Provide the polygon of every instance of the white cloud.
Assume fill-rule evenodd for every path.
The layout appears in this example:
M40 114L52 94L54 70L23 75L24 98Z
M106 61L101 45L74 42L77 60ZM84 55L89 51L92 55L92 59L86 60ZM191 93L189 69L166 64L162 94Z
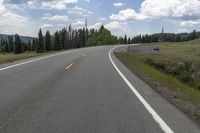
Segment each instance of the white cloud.
M1 16L0 17L0 21L2 27L2 25L9 26L16 26L14 25L18 26L23 23L28 21L29 19L25 17L21 16L17 14L12 13L8 11L6 12Z
M118 7L124 6L125 4L120 2L118 3L113 3L113 6Z
M93 14L93 12L91 11L87 11L88 14Z
M110 17L111 20L121 20L119 21L133 20L133 21L136 20L142 20L147 18L147 17L141 14L135 12L135 10L127 8L128 9L122 10L117 14L112 14Z
M110 17L111 20L116 20L125 21L129 20L132 21L136 20L153 19L159 19L163 17L168 19L171 20L194 20L199 18L200 16L200 0L162 0L162 2L159 0L144 0L141 5L141 6L138 13L133 9L127 9L119 11L119 13L117 14L112 14Z
M57 24L58 27L66 27L66 25L62 24Z
M49 1L51 0L42 1L36 0L34 1L28 1L27 3L29 8L38 9L60 9L58 10L62 9L66 9L66 4L73 4L78 2L78 0L57 0Z
M28 1L27 4L28 8L34 9L41 8L41 3L40 3L36 1Z
M87 10L77 6L75 6L75 7L70 9L68 12L70 14L72 14L84 16L88 16L88 14L93 14L93 12Z
M189 31L185 28L180 28L182 29L178 29L178 33L182 33L187 32Z
M140 8L141 14L142 14L146 16L155 17L178 17L191 16L195 16L200 14L200 1L198 0L162 0L162 2L159 0L145 0L141 5L141 10Z
M85 21L81 20L76 21L75 23L71 23L73 24L71 25L76 27L74 28L81 27L83 28L85 25Z
M200 19L198 20L190 20L182 21L180 24L181 27L191 27L196 25L200 25Z
M11 33L19 31L20 28L25 27L25 24L28 22L29 18L25 17L15 13L11 12L5 8L4 3L3 4L4 0L0 0L0 21L1 19L0 24L0 32L7 33Z
M5 12L5 8L3 4L4 0L0 0L0 8L1 6L0 11L0 16Z
M43 25L39 27L41 28L53 28L53 25L51 24L43 24Z
M94 28L95 29L99 29L101 27L102 23L95 23L95 24L88 27L90 29Z
M104 27L110 30L117 30L126 28L126 23L116 21L112 21L104 25ZM95 29L99 29L102 25L102 23L98 22L99 23L95 23L94 25L89 26L89 29L94 28Z
M122 24L116 21L112 21L114 22L111 22L105 25L105 28L112 30L122 29L123 28Z
M64 22L68 21L68 16L62 15L57 15L53 16L45 16L41 19L45 20L56 21L60 22Z

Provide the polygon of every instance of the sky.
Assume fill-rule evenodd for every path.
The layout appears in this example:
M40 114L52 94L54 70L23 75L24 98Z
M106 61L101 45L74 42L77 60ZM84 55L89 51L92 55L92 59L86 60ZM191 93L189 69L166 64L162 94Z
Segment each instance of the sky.
M13 34L17 33L21 35L36 37L40 27L44 33L47 29L52 33L63 28L71 24L73 28L83 28L85 24L86 17L88 21L88 28L94 28L98 29L102 24L108 29L112 31L113 34L119 36L123 36L126 34L131 37L135 35L142 34L150 34L157 33L161 32L163 26L166 32L176 33L185 32L189 32L195 29L200 31L200 0L0 0L0 33L7 34Z

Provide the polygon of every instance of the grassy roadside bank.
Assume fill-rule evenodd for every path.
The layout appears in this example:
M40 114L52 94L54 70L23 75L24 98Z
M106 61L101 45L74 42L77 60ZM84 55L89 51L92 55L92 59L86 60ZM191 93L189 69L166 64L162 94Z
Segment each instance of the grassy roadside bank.
M199 39L194 41L181 43L157 43L156 45L159 45L161 50L160 54L156 55L142 54L140 53L134 54L134 52L126 53L115 53L118 59L124 63L127 67L139 77L143 80L159 93L166 99L176 106L177 108L181 110L189 116L200 124L200 91L198 85L199 80L197 76L188 72L187 71L191 68L189 66L196 67L196 65L186 65L183 63L190 64L194 64L192 63L198 64L199 60L198 55L200 54L200 50ZM193 75L194 79L197 79L197 81L190 81L190 78L188 81L182 80L182 76L187 79L189 78L187 76L189 76ZM199 71L195 67L191 72ZM182 61L180 62L170 64L175 61ZM144 44L147 45L154 45L156 44ZM173 75L175 71L177 75ZM188 75L185 77L186 71ZM162 69L166 67L168 69ZM181 64L181 67L178 65Z
M161 72L157 70L151 66L147 63L149 59L148 57L136 55L123 53L116 53L115 55L127 66L132 70L137 71L138 71L138 74L142 73L146 76L150 76L156 80L160 81L159 82L167 87L171 88L173 90L178 91L182 93L185 99L191 100L195 102L196 102L200 101L200 91L199 91L184 84L178 80L176 78Z
M24 52L26 53L18 54L8 53L2 54L1 52L0 57L0 64L12 62L19 60L25 59L38 56L46 54L44 53L29 52Z

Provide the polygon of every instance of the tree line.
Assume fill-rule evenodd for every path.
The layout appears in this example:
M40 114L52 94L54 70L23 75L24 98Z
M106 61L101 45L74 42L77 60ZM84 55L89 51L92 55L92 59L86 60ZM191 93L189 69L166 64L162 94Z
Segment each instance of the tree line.
M32 48L32 41L29 40L28 42L22 41L19 35L17 34L15 34L15 36L10 35L9 37L8 35L8 38L3 40L2 38L0 41L0 53L9 53L14 52L15 54L19 54L26 51L35 51Z
M98 30L96 29L92 29L88 30L87 28L77 29L73 29L71 25L67 26L69 27L64 28L59 31L57 31L53 34L52 34L47 30L43 35L41 28L38 33L38 37L33 39L26 42L22 40L18 34L17 33L14 37L12 36L8 36L8 38L4 40L0 39L0 53L7 53L12 52L16 54L19 54L28 51L36 51L37 53L41 53L51 51L56 51L70 49L85 47L90 46L108 45L117 44L126 44L141 43L162 42L179 42L193 40L200 37L200 33L195 30L189 33L181 33L177 34L171 33L160 33L149 35L148 34L144 35L138 35L131 38L126 35L123 37L118 37L111 34L111 32L102 25Z
M191 31L193 32L187 33L177 33L179 34L171 33L160 33L149 35L148 34L144 35L138 35L132 38L128 38L128 40L126 36L123 38L121 38L121 43L129 44L136 43L144 43L161 42L179 42L188 41L196 39L200 37L200 32L195 30Z
M14 37L10 36L9 35L7 40L1 40L0 43L0 52L14 52L15 54L19 54L28 51L36 51L37 53L41 53L49 51L56 51L70 49L79 48L88 46L107 45L115 44L119 44L119 41L117 37L112 35L111 32L102 25L99 30L95 29L92 29L88 30L87 28L79 29L73 29L71 25L69 25L69 26L58 31L51 35L50 31L47 30L45 34L44 35L41 29L40 29L38 33L38 37L34 38L30 41L26 42L22 41L22 40L18 34L17 33Z

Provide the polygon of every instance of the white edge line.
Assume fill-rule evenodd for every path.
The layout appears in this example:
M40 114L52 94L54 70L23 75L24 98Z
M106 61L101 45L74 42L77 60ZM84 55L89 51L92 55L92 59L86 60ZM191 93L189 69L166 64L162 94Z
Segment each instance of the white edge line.
M163 132L168 133L174 133L174 131L172 131L172 130L164 121L156 112L146 101L133 86L128 80L122 73L118 68L114 62L111 56L112 51L117 48L121 46L118 46L113 48L109 51L109 58L111 62L119 74L125 82L133 92L139 100L144 106L152 116L153 118L158 124L163 131Z
M45 59L56 56L64 54L67 52L68 52L70 51L67 51L63 52L51 55L39 58L31 60L24 62L13 65L2 68L0 68L0 72L1 71L15 67L19 66L33 62Z

